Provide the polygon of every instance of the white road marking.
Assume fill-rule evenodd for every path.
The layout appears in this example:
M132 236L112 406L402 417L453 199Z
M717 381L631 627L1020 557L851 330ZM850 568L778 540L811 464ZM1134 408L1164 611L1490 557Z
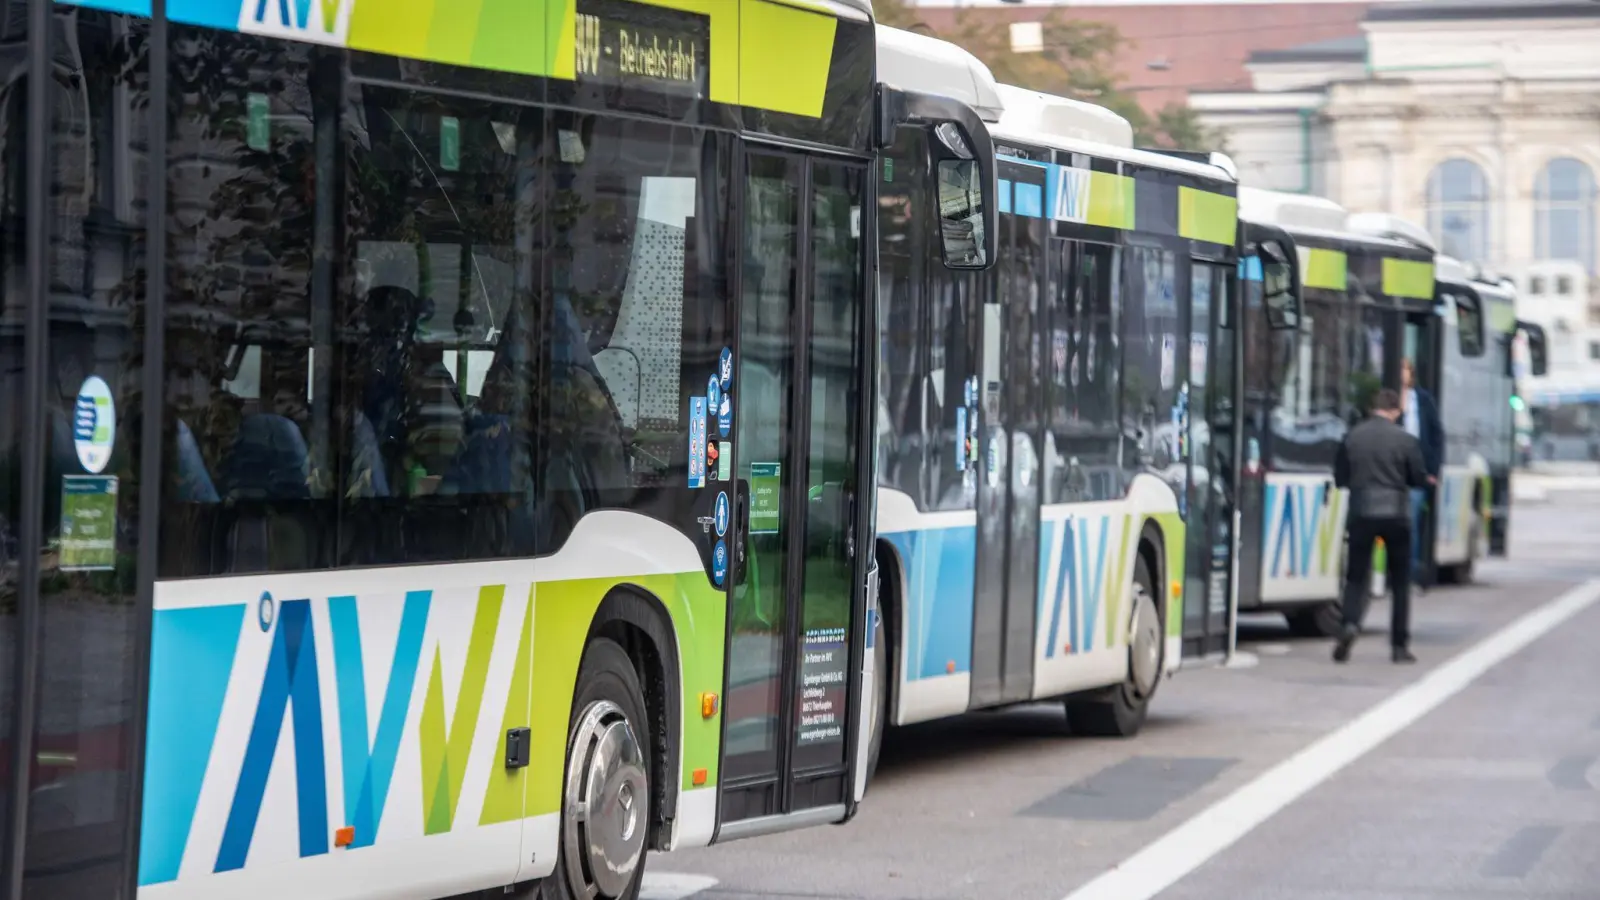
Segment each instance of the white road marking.
M1527 613L1315 743L1272 768L1105 873L1066 896L1065 900L1148 900L1174 884L1334 774L1412 724L1475 681L1488 670L1600 600L1600 580L1590 580Z
M685 900L716 885L719 879L708 876L684 873L654 872L647 870L644 875L639 900Z

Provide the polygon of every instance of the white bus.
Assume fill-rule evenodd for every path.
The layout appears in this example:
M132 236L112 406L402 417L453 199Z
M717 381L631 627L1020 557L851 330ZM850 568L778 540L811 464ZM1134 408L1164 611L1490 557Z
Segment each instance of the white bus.
M1226 318L1238 268L1235 184L1230 168L1132 149L1129 123L1104 109L996 84L978 60L942 42L880 27L880 78L903 87L949 93L987 116L998 156L1001 247L994 271L977 275L946 271L925 228L927 143L912 133L885 152L880 181L880 359L878 549L886 636L880 658L894 675L885 681L881 718L900 725L1019 702L1064 698L1073 728L1088 734L1136 733L1161 679L1176 669L1189 641L1197 653L1226 642L1227 604L1185 603L1185 597L1206 597L1218 523L1232 524L1215 503L1223 446L1210 438L1211 408L1232 405L1233 334Z

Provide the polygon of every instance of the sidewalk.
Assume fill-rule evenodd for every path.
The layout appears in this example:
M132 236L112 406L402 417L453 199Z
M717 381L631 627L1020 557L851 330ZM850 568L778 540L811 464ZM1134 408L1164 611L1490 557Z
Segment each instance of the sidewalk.
M1513 502L1545 502L1551 494L1571 492L1600 494L1600 464L1589 462L1535 462L1531 469L1514 471L1510 482Z

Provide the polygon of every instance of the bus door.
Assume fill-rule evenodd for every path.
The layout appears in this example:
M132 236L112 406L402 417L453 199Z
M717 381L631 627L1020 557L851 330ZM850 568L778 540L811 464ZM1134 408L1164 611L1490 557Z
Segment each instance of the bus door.
M865 168L857 164L753 149L745 155L736 342L708 360L706 395L691 397L690 485L704 484L712 500L706 509L713 581L730 581L719 840L842 818L851 793L846 754L859 700L855 678L863 649L852 637L859 612L857 547L870 546L870 537L855 533L861 495L861 417L866 319L863 235ZM685 647L686 661L700 652Z
M1235 610L1242 599L1252 606L1262 600L1267 461L1273 434L1272 421L1290 367L1296 364L1302 308L1297 250L1290 236L1279 228L1251 223L1241 223L1241 258L1232 320L1241 377L1234 399L1234 426L1239 433L1239 451L1235 459L1235 504L1237 524L1232 545L1235 562L1231 595Z
M1010 214L999 216L999 248L992 293L982 297L979 376L981 445L976 500L977 523L970 705L978 707L1030 699L1033 687L1036 634L1042 458L1041 418L1044 382L1043 305L1049 220L1042 215L1046 168L1002 162L999 176L1010 183L1013 194ZM1070 283L1071 269L1061 268L1056 287Z
M1189 411L1186 436L1189 446L1188 512L1183 637L1185 659L1222 655L1230 649L1231 610L1236 519L1236 473L1240 433L1235 420L1240 374L1230 298L1235 295L1236 270L1229 265L1194 258L1191 267L1189 335Z
M1412 363L1416 387L1430 393L1439 410L1447 399L1443 396L1444 336L1444 321L1433 303L1425 306L1412 303L1402 308L1398 314L1401 329L1399 357ZM1428 584L1436 579L1436 537L1438 533L1438 515L1442 491L1432 487L1427 493L1427 505L1420 524L1420 533L1413 533L1413 542L1420 542L1420 552L1413 553L1418 565L1412 576ZM1395 358L1384 383L1397 389L1401 389L1400 360Z

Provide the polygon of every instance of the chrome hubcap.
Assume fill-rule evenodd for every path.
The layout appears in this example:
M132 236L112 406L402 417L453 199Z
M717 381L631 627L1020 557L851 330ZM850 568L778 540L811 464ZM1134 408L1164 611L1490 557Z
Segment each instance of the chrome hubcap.
M1141 697L1149 696L1154 689L1160 675L1159 667L1162 636L1160 618L1153 599L1143 585L1135 582L1133 588L1133 616L1130 639L1130 663L1133 686Z
M587 708L575 728L565 787L563 826L563 845L567 878L574 894L583 900L620 897L630 884L643 856L649 790L642 749L621 708L611 701L597 701Z

